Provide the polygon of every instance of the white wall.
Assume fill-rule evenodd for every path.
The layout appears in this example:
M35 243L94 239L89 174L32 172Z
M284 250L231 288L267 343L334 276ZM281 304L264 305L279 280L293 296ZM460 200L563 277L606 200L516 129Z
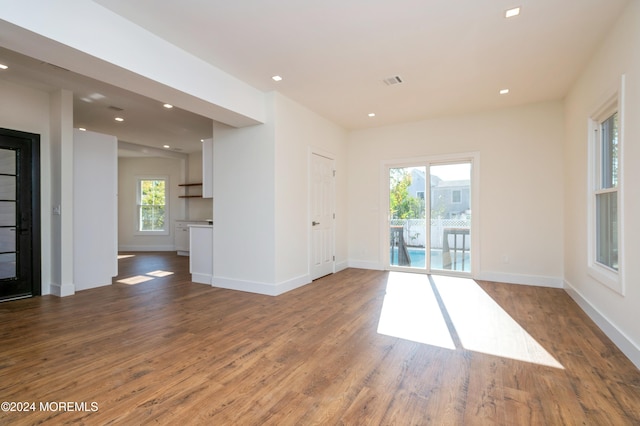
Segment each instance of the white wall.
M178 198L184 191L178 184L183 183L186 175L186 159L149 157L120 157L118 161L118 246L120 251L171 251L175 249L174 242L174 220L179 219L185 219L185 199ZM146 176L168 176L169 210L169 234L148 236L142 235L135 235L136 213L136 178Z
M269 119L266 124L238 129L222 125L214 125L214 161L213 171L214 225L213 286L232 288L264 293L272 293L275 282L275 241L274 134L273 120Z
M50 135L51 157L51 206L60 207L60 214L52 215L52 281L50 285L50 293L59 296L67 296L75 293L74 272L74 253L73 246L74 226L73 169L74 155L73 132L73 94L67 90L58 90L50 94ZM48 212L52 214L52 208Z
M335 160L336 172L335 194L336 198L336 210L335 253L337 270L344 269L347 265L347 210L346 131L282 95L273 92L276 111L276 148L275 152L276 212L276 282L281 283L305 280L309 280L310 237L309 188L309 161L310 149L330 156Z
M268 294L278 294L309 282L309 227L308 196L309 153L313 147L335 155L338 173L336 188L336 260L339 265L346 265L347 242L346 237L346 132L323 118L277 93L267 95L267 124L238 129L217 124L214 128L214 270L213 285Z
M112 278L118 274L117 251L117 137L86 131L75 130L73 137L73 264L73 280L76 291L112 284Z
M640 324L638 317L640 301L640 264L636 260L640 251L640 194L640 169L637 165L640 161L640 120L640 48L640 2L632 0L609 35L577 81L566 101L566 140L564 158L565 182L565 238L567 245L565 252L565 278L568 291L631 359L640 368ZM623 170L624 194L624 246L620 249L625 261L623 274L626 282L626 294L622 296L601 284L590 276L587 269L587 208L588 203L587 186L587 150L588 144L587 121L608 91L619 86L622 73L626 75L625 114L623 142L624 146Z
M42 255L42 294L49 294L52 280L60 280L60 267L55 267L55 279L52 275L52 253L56 252L60 247L62 239L59 223L60 216L52 221L51 208L52 193L54 189L59 193L60 189L56 182L52 181L52 169L50 135L50 99L48 93L8 83L0 79L0 127L38 134L40 134L41 162L41 218L42 222L41 233Z
M380 257L382 233L388 231L380 226L387 211L380 211L382 162L389 160L477 152L480 157L480 212L473 212L474 218L480 217L479 229L475 229L480 240L480 252L473 255L480 256L480 269L473 274L478 278L526 284L561 286L563 273L562 202L563 193L562 178L563 109L561 102L550 102L511 108L351 132L348 145L349 217L348 224L350 265L372 268L382 268L385 262ZM504 255L508 256L508 264L503 262Z

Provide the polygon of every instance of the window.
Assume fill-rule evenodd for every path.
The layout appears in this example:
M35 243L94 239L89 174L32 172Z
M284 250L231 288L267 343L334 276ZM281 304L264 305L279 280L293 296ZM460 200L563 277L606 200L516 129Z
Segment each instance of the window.
M459 190L453 190L452 193L452 203L460 203L461 201L461 191Z
M589 273L600 282L623 294L621 255L622 239L622 184L621 180L622 150L622 133L623 117L619 93L615 93L590 119L589 164L589 236Z
M167 198L167 178L137 178L137 230L139 234L157 234L168 235L168 211L166 203Z
M618 205L617 201L618 197L618 112L615 113L599 124L599 145L597 154L599 170L598 177L598 183L594 192L596 207L596 261L601 264L614 270L618 271Z

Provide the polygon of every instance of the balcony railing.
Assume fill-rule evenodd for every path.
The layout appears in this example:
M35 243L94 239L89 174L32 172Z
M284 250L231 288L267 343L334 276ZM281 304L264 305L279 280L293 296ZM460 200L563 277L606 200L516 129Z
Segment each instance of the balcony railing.
M392 219L390 224L392 227L403 226L403 235L406 245L412 247L426 247L425 223L427 219ZM470 229L471 225L471 219L431 219L430 224L430 230L431 234L430 239L432 249L443 249L443 237L445 229L454 228L465 228Z

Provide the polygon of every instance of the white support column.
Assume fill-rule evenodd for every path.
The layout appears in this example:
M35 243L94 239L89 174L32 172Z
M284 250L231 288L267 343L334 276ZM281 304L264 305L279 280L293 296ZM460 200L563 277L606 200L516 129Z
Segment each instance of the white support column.
M50 100L51 160L51 202L52 210L47 213L51 215L52 234L51 239L51 250L52 256L51 267L52 268L50 293L59 296L67 296L75 293L75 287L73 283L73 93L64 89L52 94Z

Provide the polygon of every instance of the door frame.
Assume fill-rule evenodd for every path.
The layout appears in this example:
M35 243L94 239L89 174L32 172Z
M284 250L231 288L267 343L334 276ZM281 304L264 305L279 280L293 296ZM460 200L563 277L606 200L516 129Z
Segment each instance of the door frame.
M310 147L308 153L308 184L307 217L308 241L308 267L309 279L313 280L312 274L313 264L313 228L311 224L312 220L312 205L313 185L312 178L313 168L312 170L313 155L317 155L330 160L332 164L332 168L334 172L334 176L331 187L331 196L330 196L334 217L331 223L331 231L332 245L331 250L333 254L332 269L331 273L336 273L336 262L335 258L336 236L335 215L336 203L336 160L334 154L318 148Z
M479 206L480 194L480 152L475 152L461 153L386 160L381 161L380 184L381 191L380 196L380 254L381 264L384 270L398 271L416 273L474 277L478 275L480 262L480 210ZM429 170L429 165L452 164L460 162L471 162L471 207L472 213L471 264L470 272L450 271L411 268L405 267L392 266L389 257L390 237L389 226L390 226L389 203L390 192L389 183L389 169L396 168L418 166L427 166L427 174ZM430 190L425 195L426 209L430 209ZM426 241L430 241L430 227L426 225Z
M38 296L42 294L41 263L41 186L40 178L41 172L40 135L33 133L4 128L0 128L0 134L13 137L30 140L30 153L28 159L30 163L30 171L31 185L30 192L31 204L31 214L29 219L31 224L31 296ZM4 301L14 300L11 297L3 300Z

